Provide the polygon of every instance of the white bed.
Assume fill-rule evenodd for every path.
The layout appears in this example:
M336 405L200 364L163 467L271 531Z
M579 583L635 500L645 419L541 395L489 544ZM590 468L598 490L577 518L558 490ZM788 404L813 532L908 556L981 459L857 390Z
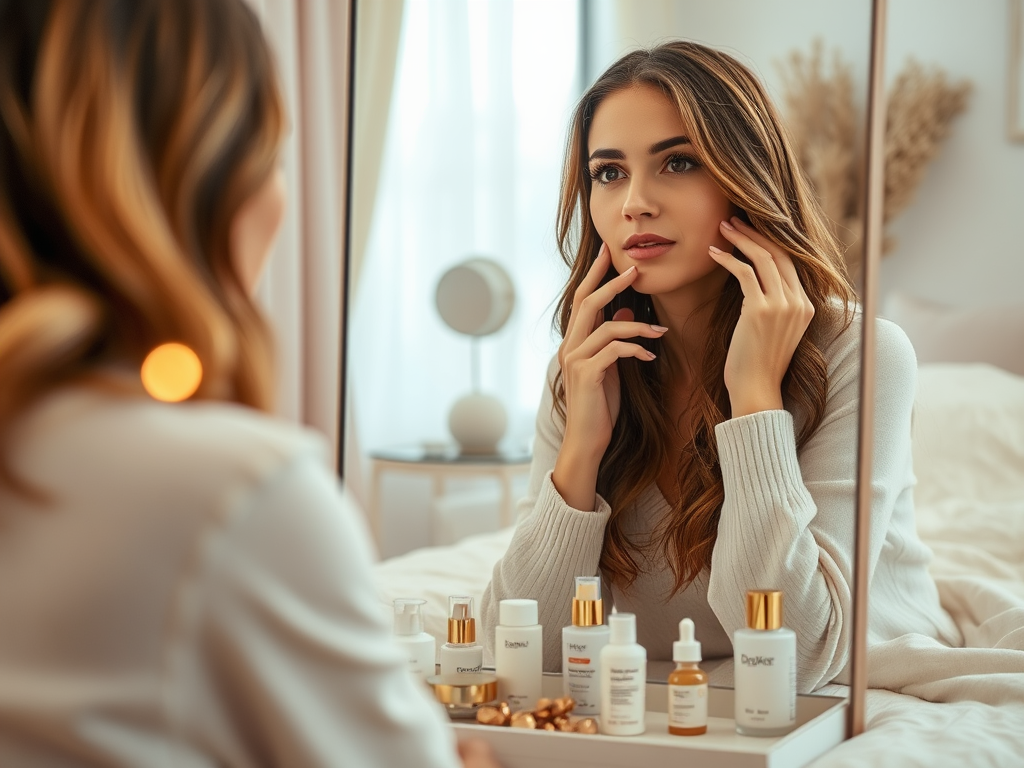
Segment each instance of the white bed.
M915 470L919 481L915 492L919 531L935 553L932 569L943 604L961 628L966 648L948 648L920 637L909 637L869 650L868 732L837 747L813 764L819 768L850 766L1024 766L1024 378L988 364L922 364L914 423ZM443 642L446 598L451 594L469 594L479 598L489 580L493 563L504 553L513 532L509 529L466 539L454 546L423 549L378 564L376 574L383 602L399 596L419 596L428 600L427 630ZM830 686L822 692L843 692L840 686Z

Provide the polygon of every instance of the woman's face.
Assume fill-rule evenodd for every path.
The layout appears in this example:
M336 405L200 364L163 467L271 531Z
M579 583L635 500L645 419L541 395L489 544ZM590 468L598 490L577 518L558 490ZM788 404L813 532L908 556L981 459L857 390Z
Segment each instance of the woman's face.
M231 255L235 268L244 288L252 295L255 291L261 275L283 221L286 196L286 185L283 171L278 166L260 188L241 206L231 223L230 234Z
M706 286L708 292L720 290L728 274L712 260L707 251L712 244L728 252L733 248L720 234L719 223L737 212L708 172L696 162L688 131L673 103L657 87L640 85L614 92L603 100L595 112L588 139L589 169L593 180L590 198L590 212L597 231L610 250L613 264L619 274L636 264L639 274L633 286L638 292L662 297L690 287Z

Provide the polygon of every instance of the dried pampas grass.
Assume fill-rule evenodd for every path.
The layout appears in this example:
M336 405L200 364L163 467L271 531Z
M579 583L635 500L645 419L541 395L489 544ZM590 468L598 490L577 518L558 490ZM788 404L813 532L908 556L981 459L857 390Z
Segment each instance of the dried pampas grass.
M797 157L845 248L850 274L857 274L862 260L862 223L863 177L861 120L854 104L852 70L835 50L830 67L826 66L822 41L816 39L809 54L794 50L779 67L784 89L784 104L788 127ZM965 110L971 86L966 80L953 84L939 67L925 67L910 59L891 86L887 102L884 219L887 224L909 205L929 165L949 132L953 119ZM885 238L884 253L891 250L895 241Z

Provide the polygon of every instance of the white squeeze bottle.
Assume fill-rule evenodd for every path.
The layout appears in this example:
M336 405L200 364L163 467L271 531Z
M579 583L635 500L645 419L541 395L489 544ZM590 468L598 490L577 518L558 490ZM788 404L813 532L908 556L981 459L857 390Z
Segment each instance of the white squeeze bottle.
M603 623L604 617L600 577L577 576L575 580L575 596L572 602L572 624L563 628L562 633L563 656L562 663L564 695L572 697L575 701L574 714L593 716L599 714L601 702L600 653L609 641L610 629Z
M639 735L645 732L647 653L645 649L636 642L636 615L629 613L613 613L609 618L610 640L600 653L601 700L600 733L619 736Z
M782 592L774 590L752 590L747 592L746 609L747 628L735 631L733 640L735 672L735 719L737 733L749 736L778 736L789 732L796 724L796 637L793 631L782 626Z
M449 601L449 612L447 642L441 647L439 657L441 675L460 674L475 674L481 671L483 659L483 647L476 643L476 628L473 613L473 598L466 596L450 596Z
M411 672L420 680L435 674L436 641L434 637L423 630L423 608L426 604L426 600L409 598L400 598L393 601L394 611L393 631L397 642L406 654Z
M506 599L499 602L499 623L495 630L495 672L498 679L498 699L507 702L513 711L533 709L542 695L543 667L543 643L542 628L538 621L538 602L532 599Z

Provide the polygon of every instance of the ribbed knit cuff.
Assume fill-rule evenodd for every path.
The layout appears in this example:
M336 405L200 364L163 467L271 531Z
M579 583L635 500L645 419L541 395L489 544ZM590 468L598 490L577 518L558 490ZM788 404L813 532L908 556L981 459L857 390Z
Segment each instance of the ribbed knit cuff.
M530 543L527 551L550 554L546 557L539 557L533 564L528 582L551 581L557 583L563 580L570 582L576 575L595 575L597 571L603 544L605 527L611 513L609 504L598 494L595 511L582 511L569 506L555 488L549 471L541 486L533 513L520 522L517 536Z
M792 414L784 409L758 412L723 422L715 426L727 505L744 509L744 515L773 516L778 510L787 509L792 511L807 510L812 517L816 506L803 481L797 454ZM802 528L808 521L799 519L797 527ZM730 497L736 503L728 504Z

